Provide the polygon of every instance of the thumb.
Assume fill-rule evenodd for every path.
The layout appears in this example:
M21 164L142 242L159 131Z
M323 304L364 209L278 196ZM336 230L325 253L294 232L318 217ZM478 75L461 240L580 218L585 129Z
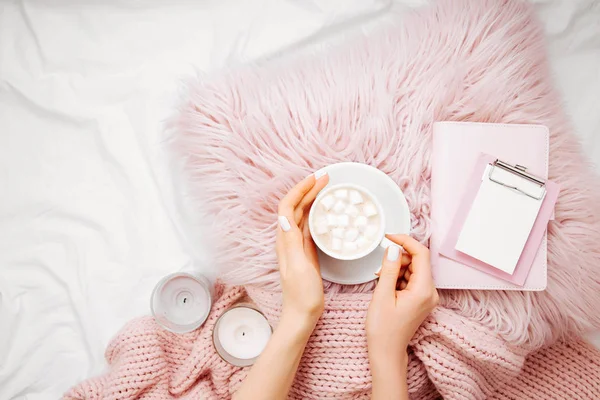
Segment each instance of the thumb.
M396 289L396 285L399 275L401 267L401 257L400 257L402 250L400 246L393 244L386 249L378 283L373 296L388 296L391 294L395 295Z
M286 248L291 248L298 244L302 244L302 233L297 225L292 218L284 216L278 216L278 222L279 226L278 233L278 237Z
M278 218L279 228L277 234L277 238L278 254L283 255L287 258L295 258L304 254L303 241L303 233L297 225L292 219L285 216L279 216Z

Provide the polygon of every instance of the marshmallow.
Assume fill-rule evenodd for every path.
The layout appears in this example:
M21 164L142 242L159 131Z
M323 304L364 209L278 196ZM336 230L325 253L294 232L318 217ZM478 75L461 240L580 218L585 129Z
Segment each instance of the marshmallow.
M334 212L338 213L338 214L343 212L346 208L346 203L341 200L340 200L334 205L333 210Z
M348 215L344 214L337 216L337 225L342 227L346 227L349 225L350 221L350 219Z
M337 189L334 194L336 198L341 199L346 199L348 196L348 190L346 189Z
M354 226L361 230L362 231L364 231L368 223L368 221L366 217L361 215L361 216L356 217L354 220Z
M363 235L359 235L355 242L359 248L361 248L366 247L369 242Z
M342 240L337 238L333 238L331 242L331 246L332 250L338 251L341 250L342 246Z
M353 251L357 250L358 247L356 243L352 242L344 241L343 244L344 250Z
M329 228L328 230L327 221L325 220L320 220L315 223L315 233L318 235L322 235L328 232Z
M328 213L326 216L327 225L330 226L336 226L337 224L337 216L331 213Z
M349 194L350 202L353 204L359 204L363 202L363 198L361 194L357 191L355 190L351 190Z
M345 231L344 239L348 241L353 242L357 239L359 235L359 231L358 230L354 228L351 228Z
M340 239L345 237L345 230L342 228L335 228L330 232L332 232L332 236L335 238L340 238Z
M334 196L328 195L321 199L320 202L321 206L322 204L323 209L327 211L331 209L333 206L335 202Z
M365 230L365 237L370 238L375 238L376 236L379 232L379 228L378 226L374 224L371 224L367 226Z
M375 205L371 203L367 203L364 207L363 212L364 210L364 214L368 217L370 217L379 214Z
M359 210L356 206L352 205L346 206L345 213L351 217L355 217L358 216L359 212Z

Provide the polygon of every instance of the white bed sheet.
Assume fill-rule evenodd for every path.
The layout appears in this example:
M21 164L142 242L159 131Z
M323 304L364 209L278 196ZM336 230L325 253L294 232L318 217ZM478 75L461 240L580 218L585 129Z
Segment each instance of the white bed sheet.
M56 399L72 384L104 370L103 350L113 334L130 318L149 313L149 292L162 275L193 265L211 275L210 259L200 237L182 234L181 209L167 173L161 145L163 120L172 109L181 77L194 73L194 67L208 72L303 45L333 32L348 31L389 11L387 0L302 0L246 2L242 0L209 1L125 0L79 2L63 0L41 1L6 1L0 4L0 273L0 399ZM600 164L600 9L593 0L536 2L551 42L552 61L567 108L591 158ZM425 1L396 0L393 10L400 12Z

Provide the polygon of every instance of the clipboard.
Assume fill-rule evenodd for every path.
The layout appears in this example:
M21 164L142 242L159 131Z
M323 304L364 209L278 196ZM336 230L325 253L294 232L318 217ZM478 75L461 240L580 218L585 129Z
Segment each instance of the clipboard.
M524 166L508 163L490 155L482 153L479 158L473 171L452 224L439 250L440 255L512 283L519 285L523 285L544 237L548 222L552 217L555 203L558 197L559 188L556 183L528 173ZM472 255L463 251L468 247L458 245L463 230L482 186L487 180L488 184L502 190L493 193L510 193L516 199L523 198L539 203L537 213L533 216L530 227L525 238L521 238L522 245L513 268L506 268L502 269L490 263L493 258L487 258L478 254ZM505 229L496 229L493 236L485 236L489 231L478 233L481 243L497 251L504 251L507 241L513 240L512 233L507 234ZM498 216L499 208L493 206L494 216ZM481 253L485 253L486 249L481 249ZM479 243L474 243L475 248Z

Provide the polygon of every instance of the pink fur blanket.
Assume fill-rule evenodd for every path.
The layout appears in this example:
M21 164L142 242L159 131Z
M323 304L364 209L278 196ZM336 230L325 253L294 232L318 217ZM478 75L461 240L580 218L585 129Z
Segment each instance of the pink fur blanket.
M249 295L276 326L279 307L277 264L274 247L277 202L295 182L320 167L343 160L371 164L391 176L405 192L412 215L412 234L425 243L430 235L429 212L430 145L432 122L441 120L544 124L550 128L550 177L563 188L556 207L556 219L548 227L548 287L545 292L441 291L441 305L419 330L412 343L409 384L413 398L443 397L460 399L515 398L515 392L543 398L599 398L600 354L573 338L600 326L600 184L589 168L561 109L559 96L552 86L541 29L529 5L515 0L446 0L412 14L401 23L318 57L279 61L235 71L216 80L193 82L178 116L173 120L173 149L183 163L190 193L202 212L214 216L215 257L226 283L245 284ZM209 346L212 323L227 305L245 293L240 287L225 290L204 328L182 337L163 332L148 318L130 323L106 351L112 372L74 388L66 398L175 398L181 395L208 398L228 397L245 373L223 363ZM292 398L367 398L370 386L363 323L373 284L347 287L326 283L327 309L309 344L292 392ZM559 363L567 370L556 370Z
M561 100L554 89L545 51L543 32L530 7L522 2L501 0L472 1L452 0L439 2L435 7L417 12L400 24L319 57L254 66L213 81L193 82L175 125L174 146L184 160L192 195L204 210L216 216L214 228L217 263L226 281L233 284L257 284L274 288L278 283L277 262L273 248L278 200L300 179L318 168L340 161L362 162L375 166L393 178L403 190L412 213L412 234L425 243L430 236L429 199L431 127L434 121L470 121L508 123L534 123L548 126L551 134L549 176L561 185L561 194L556 207L556 219L549 225L548 256L548 288L545 292L447 291L442 292L442 305L481 322L510 341L540 345L572 333L580 333L600 325L600 205L600 185L586 161L561 108ZM355 287L328 286L329 291L371 291L372 284Z

